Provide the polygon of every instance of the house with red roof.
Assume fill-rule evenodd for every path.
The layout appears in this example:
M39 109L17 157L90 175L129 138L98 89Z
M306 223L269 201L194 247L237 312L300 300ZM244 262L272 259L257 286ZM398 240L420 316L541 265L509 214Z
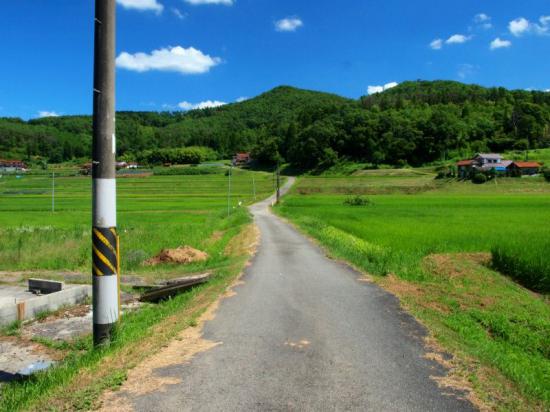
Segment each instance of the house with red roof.
M9 172L24 171L28 170L28 168L26 164L22 161L18 160L12 160L0 159L0 171L5 172Z
M246 152L240 152L242 153L237 153L233 158L232 162L234 166L244 166L249 164L252 160L250 153Z
M539 173L542 165L537 162L524 162L505 160L503 158L500 154L492 153L485 154L483 153L479 153L472 159L457 161L458 177L465 179L472 177L475 172L494 173L510 176L517 176L534 175Z
M511 176L530 176L535 175L539 173L542 167L541 163L529 161L516 161L511 163L511 164L508 168Z

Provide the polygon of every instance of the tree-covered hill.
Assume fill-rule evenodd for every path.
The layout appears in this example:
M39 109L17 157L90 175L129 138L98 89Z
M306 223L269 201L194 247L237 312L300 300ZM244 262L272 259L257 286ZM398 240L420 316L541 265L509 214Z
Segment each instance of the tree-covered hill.
M550 93L534 91L510 91L503 88L487 88L448 81L418 81L404 83L385 92L353 100L326 93L302 90L285 86L276 88L250 100L221 107L187 112L117 112L117 155L130 157L149 149L191 146L208 146L217 151L220 156L227 157L237 151L252 150L258 160L271 163L280 157L302 168L326 168L342 158L362 162L417 165L442 159L466 156L478 151L523 150L550 146ZM90 116L66 116L25 121L5 118L0 119L0 157L20 157L44 156L53 162L89 156L92 125Z

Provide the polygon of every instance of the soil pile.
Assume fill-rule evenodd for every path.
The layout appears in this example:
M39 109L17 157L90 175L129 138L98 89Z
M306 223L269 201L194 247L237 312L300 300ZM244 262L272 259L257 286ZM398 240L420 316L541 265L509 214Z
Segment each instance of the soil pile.
M176 249L163 249L159 254L152 258L145 261L143 265L152 266L168 263L186 264L208 260L208 255L207 253L188 246L183 246Z

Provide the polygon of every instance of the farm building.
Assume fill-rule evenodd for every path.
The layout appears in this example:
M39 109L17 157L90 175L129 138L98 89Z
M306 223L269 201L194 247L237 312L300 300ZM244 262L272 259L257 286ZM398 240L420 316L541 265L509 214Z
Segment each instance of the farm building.
M482 172L493 172L508 176L513 176L534 175L539 173L542 165L536 162L523 162L507 160L504 160L500 154L477 154L473 159L457 161L458 177L466 179L472 177L472 174L477 171Z
M92 163L86 163L80 166L80 174L85 175L91 175L92 171Z
M237 153L233 158L232 162L234 166L244 166L249 164L252 160L250 153Z
M516 161L518 162L511 162L511 165L509 167L509 171L512 176L530 176L535 175L539 173L542 165L537 162L522 162Z
M458 177L461 178L468 178L473 169L474 161L472 160L462 160L458 162L457 161Z
M501 155L493 153L487 154L479 153L472 159L462 160L457 163L458 174L459 178L469 178L475 170L487 172L493 170L500 173L506 173L508 166L513 162L509 161L503 160Z
M11 172L24 171L28 170L27 166L23 161L17 160L10 160L0 159L0 171L3 172Z
M502 163L503 159L501 155L499 154L493 153L487 154L479 153L472 159L477 166L481 167L486 165L497 164Z

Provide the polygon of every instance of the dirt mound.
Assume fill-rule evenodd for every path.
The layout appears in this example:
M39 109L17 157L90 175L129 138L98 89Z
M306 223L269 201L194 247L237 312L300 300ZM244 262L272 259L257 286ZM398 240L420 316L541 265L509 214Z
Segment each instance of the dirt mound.
M184 246L176 249L164 249L156 256L144 262L144 265L151 266L167 263L187 264L191 263L204 261L208 259L208 254L204 252L188 246Z
M460 278L465 277L465 275L472 272L472 264L477 265L488 265L491 260L491 255L488 253L452 253L447 254L433 254L424 258L424 266L432 273L452 278Z

